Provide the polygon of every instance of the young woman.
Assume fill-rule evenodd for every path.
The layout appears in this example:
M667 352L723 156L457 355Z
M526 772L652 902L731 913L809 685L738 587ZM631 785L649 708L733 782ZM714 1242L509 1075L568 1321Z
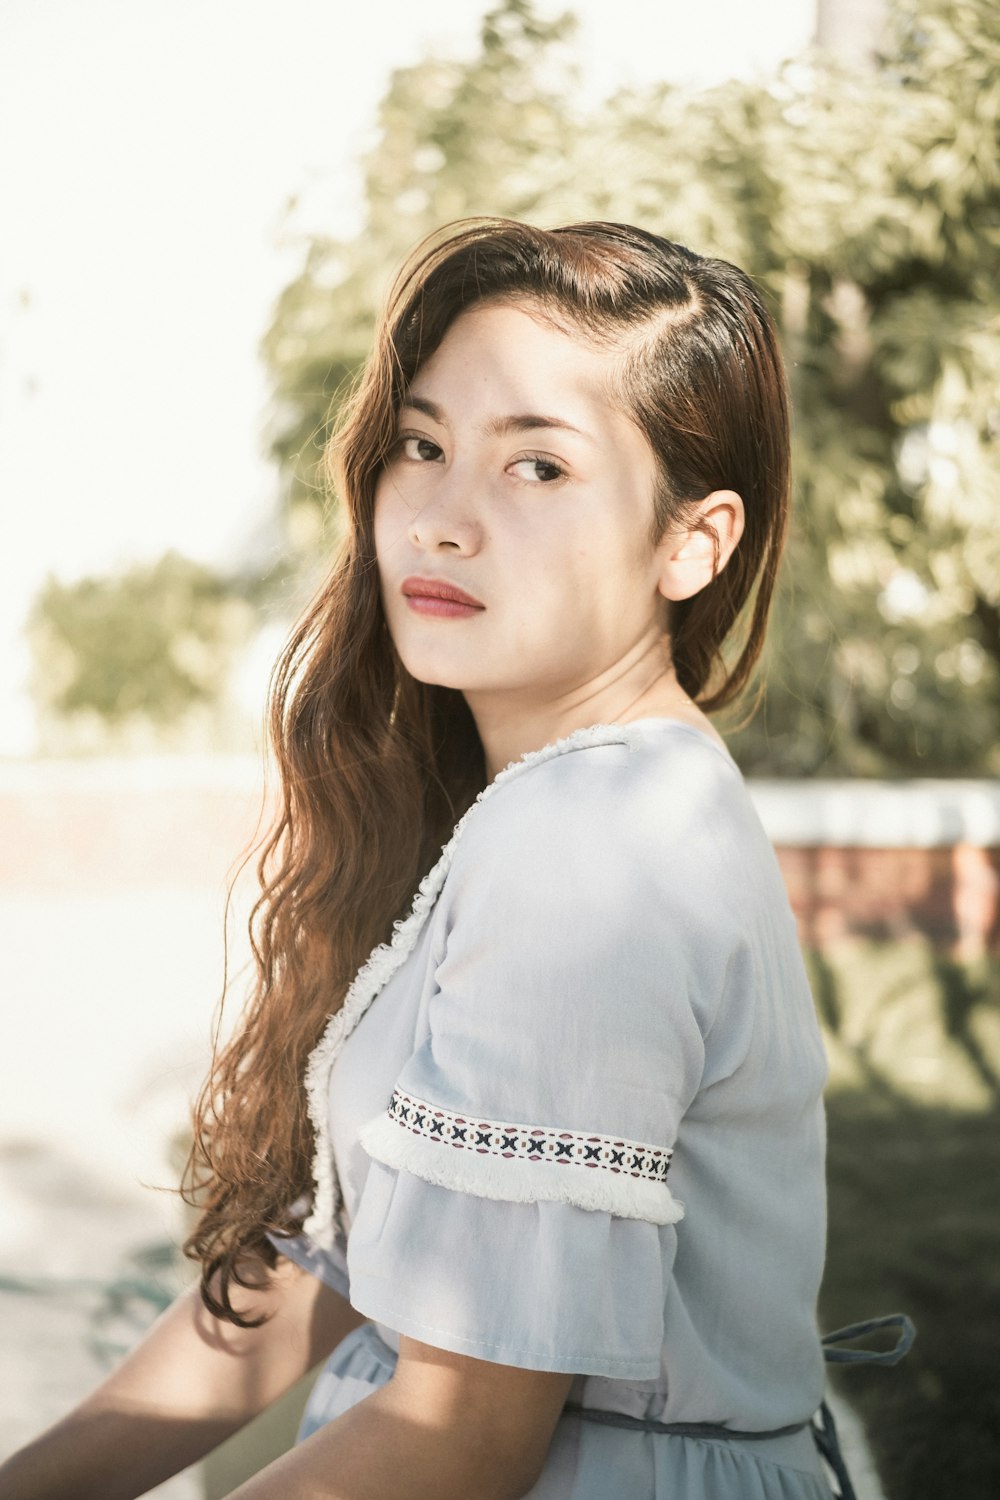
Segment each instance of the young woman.
M825 1380L814 1311L824 1251L823 1052L781 877L740 775L708 716L741 693L760 654L786 524L789 444L785 386L775 332L755 286L739 269L632 227L592 222L546 232L506 220L464 222L419 252L392 293L370 362L333 445L347 532L331 576L288 647L276 674L272 722L284 802L262 862L264 889L256 920L257 988L240 1034L218 1061L198 1112L194 1162L203 1214L188 1246L203 1275L93 1397L0 1472L8 1500L135 1496L197 1459L326 1356L296 1448L236 1491L240 1499L743 1500L827 1500L809 1424Z

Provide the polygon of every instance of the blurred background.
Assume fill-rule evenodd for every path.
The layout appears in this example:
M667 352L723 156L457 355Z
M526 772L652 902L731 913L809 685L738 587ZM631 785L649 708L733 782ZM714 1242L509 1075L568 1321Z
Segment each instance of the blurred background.
M380 0L349 8L330 0L5 0L0 10L0 629L0 920L3 924L4 1083L0 1095L1 1450L25 1440L85 1391L183 1280L176 1181L191 1096L205 1071L227 947L232 1008L243 995L250 877L225 890L266 809L261 723L267 674L283 638L324 571L338 524L318 463L337 395L365 355L375 309L403 253L427 230L471 212L503 213L545 224L584 218L627 219L745 266L762 284L782 331L795 408L796 514L766 660L767 695L753 720L727 729L783 863L830 1051L830 1253L823 1326L900 1307L920 1325L919 1343L899 1370L850 1374L840 1386L861 1417L889 1500L995 1494L1000 1477L1000 1263L996 1254L1000 1044L1000 11L993 0L738 0L574 0ZM223 1495L248 1461L246 1443L161 1490L173 1500ZM287 1417L256 1443L282 1442Z

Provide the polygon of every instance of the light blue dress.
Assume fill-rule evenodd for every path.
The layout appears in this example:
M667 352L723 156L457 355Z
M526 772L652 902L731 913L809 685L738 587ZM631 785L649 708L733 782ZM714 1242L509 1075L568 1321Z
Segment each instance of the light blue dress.
M808 1429L760 1439L718 1434L772 1432L806 1423L823 1398L824 1364L815 1315L825 1242L823 1089L826 1063L792 917L776 861L734 761L704 733L673 720L650 719L624 726L596 726L530 755L500 774L463 819L390 942L371 955L311 1060L307 1080L317 1139L313 1207L301 1239L274 1243L339 1290L371 1321L342 1342L322 1370L304 1416L302 1438L364 1397L391 1376L400 1334L476 1358L576 1375L533 1500L830 1500ZM710 1434L655 1428L710 1424Z

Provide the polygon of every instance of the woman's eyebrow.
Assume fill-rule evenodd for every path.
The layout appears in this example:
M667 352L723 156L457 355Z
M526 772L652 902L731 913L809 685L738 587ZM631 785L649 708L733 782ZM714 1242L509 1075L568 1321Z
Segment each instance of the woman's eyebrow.
M495 418L485 424L484 430L487 436L501 436L538 430L551 429L567 431L585 438L589 435L566 421L554 416L535 413L524 413ZM426 398L410 393L404 398L404 406L421 412L442 425L449 425L444 412L437 404Z
M554 416L531 413L525 413L496 418L486 424L485 429L488 436L504 436L514 433L523 433L534 430L545 429L553 429L567 431L582 437L589 436L585 432L564 420Z
M402 401L403 408L409 408L421 412L442 425L448 425L443 410L430 400L408 392Z

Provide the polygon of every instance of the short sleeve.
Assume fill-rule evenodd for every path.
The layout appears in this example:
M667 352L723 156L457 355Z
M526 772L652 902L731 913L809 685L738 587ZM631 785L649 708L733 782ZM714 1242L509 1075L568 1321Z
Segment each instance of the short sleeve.
M669 1169L679 1121L698 1089L704 1063L707 992L725 969L725 954L715 951L706 970L699 956L705 923L669 831L629 776L628 751L615 747L538 768L481 809L457 855L449 881L446 939L428 1011L429 1033L402 1069L384 1113L364 1127L360 1140L372 1163L348 1244L352 1300L361 1311L399 1332L461 1352L523 1366L636 1379L654 1378L659 1368L664 1296L683 1209L670 1192Z

